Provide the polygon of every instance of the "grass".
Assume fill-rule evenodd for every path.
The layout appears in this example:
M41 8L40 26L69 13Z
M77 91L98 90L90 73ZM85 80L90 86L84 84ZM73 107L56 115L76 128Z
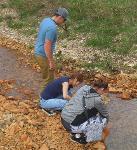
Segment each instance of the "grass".
M19 21L11 20L7 20L9 27L14 28L21 29L24 34L28 35L36 34L36 28L38 28L39 21L46 16L46 13L42 13L42 10L62 6L68 8L70 13L70 29L71 33L69 38L77 33L84 33L93 35L86 39L85 46L89 46L98 48L103 49L107 49L115 53L122 54L127 54L134 50L133 45L137 45L137 38L136 34L137 30L137 1L135 0L78 0L62 0L50 1L40 0L42 1L34 0L20 0L10 0L8 4L8 8L9 7L16 9L19 15ZM32 28L32 30L23 30L27 27ZM1 7L7 7L6 4ZM51 13L47 14L48 15Z
M83 1L83 3L80 2L80 0L73 1L69 0L72 2L73 6L71 6L72 12L76 12L71 16L79 23L75 26L75 30L79 32L91 33L95 36L89 38L86 42L86 46L99 47L97 48L107 49L105 48L110 49L110 50L119 54L126 54L130 52L131 49L132 51L132 46L137 43L137 37L135 37L137 20L137 12L136 8L137 4L137 1L133 0L119 0L111 1L113 0L108 0L98 1L100 0L92 1ZM80 15L80 11L84 15ZM116 38L120 36L120 37L121 38L117 39ZM79 15L80 16L79 17L75 17L78 16ZM78 4L75 6L73 5Z
M108 59L106 59L102 60L100 62L100 60L90 63L83 63L82 66L83 67L87 69L88 70L97 69L106 70L107 72L111 72L114 67L115 69L115 64L112 64L112 61Z
M7 18L7 23L8 27L15 29L20 29L26 27L26 23L22 21L16 20L14 20L10 17Z
M1 15L0 17L0 22L4 21L3 20L3 17Z
M26 0L11 0L9 1L9 5L11 8L15 8L18 12L21 19L29 17L34 15L42 8L44 8L44 4L43 6L42 2L35 0L31 1L33 0L28 0L26 3Z
M133 68L137 70L137 66L136 64Z
M36 0L28 0L26 3L26 0L10 0L8 3L8 7L12 8L16 10L19 16L19 18L17 19L13 18L9 16L4 19L7 21L8 28L9 26L10 28L19 30L19 31L27 36L34 35L36 34L36 31L38 27L39 22L38 17L39 11L43 9L44 7L44 3L43 5L42 1L40 2Z
M9 7L7 3L2 3L1 5L0 3L0 8L4 8L2 9L7 8Z

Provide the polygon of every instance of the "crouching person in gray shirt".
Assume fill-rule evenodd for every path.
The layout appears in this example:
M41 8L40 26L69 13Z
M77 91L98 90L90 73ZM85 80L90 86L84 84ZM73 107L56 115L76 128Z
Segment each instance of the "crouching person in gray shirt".
M108 91L108 84L102 81L96 81L95 83L94 81L93 87L86 85L82 86L76 93L74 97L67 103L62 111L61 116L61 120L62 124L67 131L71 133L71 139L76 142L83 144L87 144L86 143L95 141L102 140L102 137L103 129L105 129L108 122L109 116L107 109L101 98L101 94L107 93Z

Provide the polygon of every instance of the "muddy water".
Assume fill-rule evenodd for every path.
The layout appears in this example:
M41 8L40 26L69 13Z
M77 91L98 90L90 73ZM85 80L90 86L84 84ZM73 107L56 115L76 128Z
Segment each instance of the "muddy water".
M111 131L110 135L106 142L108 147L108 150L137 150L137 99L136 99L129 101L123 101L119 99L114 96L111 96L111 101L109 105L110 121L111 125L112 123ZM34 91L37 96L40 91L40 86L42 82L41 78L41 74L37 73L29 67L25 67L25 64L20 64L17 60L17 58L16 53L4 48L0 48L0 79L7 79L16 80L16 84L15 84L13 89L7 94L10 95L20 95L23 99L24 97L17 89L21 87L33 89Z
M15 80L15 83L12 90L10 90L7 94L10 96L15 96L17 95L23 98L24 98L21 92L18 91L18 89L25 89L34 91L35 94L38 95L40 91L40 86L42 82L41 75L40 73L37 73L29 67L26 67L26 65L22 63L19 63L18 59L17 61L17 56L15 52L4 48L0 48L0 79L2 80L6 79L7 80Z
M110 132L111 130L110 135L106 142L108 146L108 150L137 150L137 99L134 99L130 101L124 101L119 99L114 96L112 97L111 98L111 102L109 105L110 121L112 126Z

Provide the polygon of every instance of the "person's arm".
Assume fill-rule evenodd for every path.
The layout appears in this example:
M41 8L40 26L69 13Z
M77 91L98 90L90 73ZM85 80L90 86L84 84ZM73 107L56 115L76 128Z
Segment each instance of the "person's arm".
M107 118L107 122L109 118L109 116L106 105L103 103L101 99L96 99L95 102L95 107L103 117Z
M64 82L63 84L62 82L63 88L62 87L63 92L62 90L63 94L63 98L66 99L70 100L71 98L68 94L68 90L69 86L68 82Z
M47 39L45 42L45 46L44 44L45 50L46 56L47 56L50 68L51 69L55 69L55 65L52 52L52 41Z
M50 29L46 32L45 41L44 47L46 55L47 56L50 68L51 69L55 69L55 63L53 58L52 45L54 41L56 34L56 29L52 28Z

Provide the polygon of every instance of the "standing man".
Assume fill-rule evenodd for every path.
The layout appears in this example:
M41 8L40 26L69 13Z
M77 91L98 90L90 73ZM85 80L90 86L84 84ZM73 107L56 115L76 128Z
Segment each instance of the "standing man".
M54 72L56 68L55 63L55 61L53 57L53 53L55 52L55 47L57 39L57 27L58 25L62 25L66 20L68 16L68 11L64 8L60 8L56 10L53 17L51 18L46 18L41 22L38 34L37 40L35 46L35 57L37 62L40 67L42 74L44 80L45 78L45 85L46 85L51 81L54 79Z

